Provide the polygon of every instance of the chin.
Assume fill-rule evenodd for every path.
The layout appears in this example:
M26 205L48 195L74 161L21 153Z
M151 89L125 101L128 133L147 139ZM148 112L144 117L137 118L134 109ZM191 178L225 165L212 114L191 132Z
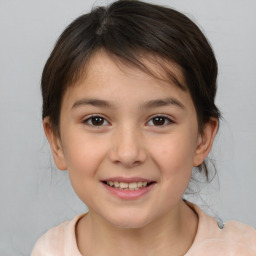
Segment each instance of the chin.
M149 217L150 216L146 216L141 213L135 213L128 212L124 214L116 214L109 219L108 221L114 226L118 228L129 229L133 229L142 228L144 227L152 221Z

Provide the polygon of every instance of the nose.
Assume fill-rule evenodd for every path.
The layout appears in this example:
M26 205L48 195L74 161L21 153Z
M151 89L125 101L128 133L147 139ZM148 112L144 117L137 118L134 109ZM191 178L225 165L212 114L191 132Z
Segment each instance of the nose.
M127 128L122 128L117 130L113 136L111 144L111 149L109 155L110 159L113 163L122 165L127 168L131 168L135 166L139 165L145 162L147 157L146 149L145 148L145 144L143 143L142 134L135 130L137 129Z

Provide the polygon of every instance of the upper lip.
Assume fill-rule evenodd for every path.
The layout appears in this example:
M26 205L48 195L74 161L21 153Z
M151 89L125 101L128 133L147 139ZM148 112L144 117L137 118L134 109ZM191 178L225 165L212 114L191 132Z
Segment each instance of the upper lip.
M154 180L152 180L140 177L122 177L118 176L120 177L113 177L102 180L103 181L107 181L105 182L111 181L115 181L128 183L137 182L154 182Z

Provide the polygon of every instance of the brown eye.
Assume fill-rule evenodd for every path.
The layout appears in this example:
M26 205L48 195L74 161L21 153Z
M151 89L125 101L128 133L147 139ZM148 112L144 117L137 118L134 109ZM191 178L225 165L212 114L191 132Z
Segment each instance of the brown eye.
M157 116L152 118L151 118L148 123L148 125L153 126L165 126L171 123L173 123L173 122L170 118L163 116Z
M84 123L86 123L92 126L102 126L109 125L109 123L105 120L106 119L100 116L91 116L91 117L85 120Z
M100 117L92 117L92 124L96 126L102 125L104 123L104 119Z
M154 119L152 120L154 125L158 126L159 125L164 125L166 120L165 119L164 117L154 117L156 118L152 118Z

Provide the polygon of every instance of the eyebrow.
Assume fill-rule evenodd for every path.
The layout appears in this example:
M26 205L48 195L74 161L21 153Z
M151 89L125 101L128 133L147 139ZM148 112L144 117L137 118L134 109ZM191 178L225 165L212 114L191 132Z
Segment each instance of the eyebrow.
M153 108L167 106L173 105L178 107L182 109L185 109L185 107L180 101L176 99L171 97L172 98L159 99L151 100L146 102L141 105L141 108ZM115 107L114 106L111 102L99 99L90 99L84 98L77 101L72 105L72 109L76 108L80 106L89 105L97 107L111 108Z
M110 108L112 106L108 101L97 99L88 99L84 98L84 99L79 100L74 103L72 107L73 108L71 109L76 108L80 106L89 105L97 107L106 107Z
M185 109L185 107L180 101L176 99L171 97L171 98L160 99L152 100L149 101L145 103L145 105L143 104L142 108L146 107L144 108L153 108L157 107L168 106L173 105L178 107L182 109Z

